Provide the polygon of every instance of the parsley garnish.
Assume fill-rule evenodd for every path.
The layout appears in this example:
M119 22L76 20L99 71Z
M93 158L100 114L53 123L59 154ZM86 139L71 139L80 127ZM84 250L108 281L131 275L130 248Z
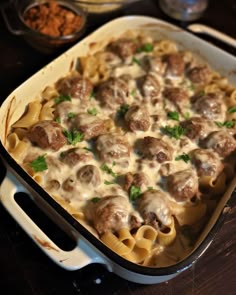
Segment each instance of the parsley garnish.
M154 189L151 185L150 187L149 185L148 190L154 190Z
M133 96L137 95L136 94L136 89L133 89L130 94Z
M87 113L91 115L96 116L98 113L97 109L94 107L95 108L87 109Z
M205 95L205 91L203 90L202 90L197 93L198 97L199 95L200 97Z
M138 54L139 53L144 52L152 52L154 47L153 44L149 43L147 43L137 49Z
M107 172L105 173L112 175L115 179L117 176L117 174L111 169L113 168L108 167L108 165L104 163L101 167L100 167L102 171ZM116 165L115 164L115 163L114 161L112 166Z
M94 203L96 203L101 199L99 197L95 197L90 200Z
M129 197L131 201L135 201L140 197L141 193L142 193L140 188L133 185L132 185L130 189L129 196Z
M60 125L61 121L61 119L62 118L59 117L55 118L55 122L59 123Z
M174 120L179 121L179 113L175 111L172 112L171 110L169 113L168 111L167 117L170 119Z
M219 127L233 128L235 124L235 122L233 121L229 121L221 122L215 121L215 124Z
M236 111L236 106L232 106L234 107L229 108L227 112L230 113L235 113Z
M179 125L177 125L173 127L171 127L167 125L167 126L161 128L162 132L167 135L168 135L172 138L173 137L176 139L180 139L181 136L184 135L185 131L185 129Z
M73 144L71 145L76 145L76 143L81 142L83 140L84 134L75 129L74 129L70 132L66 130L65 129L63 133L67 139L68 143Z
M41 156L38 156L36 159L29 163L30 167L35 171L33 172L38 172L43 171L48 169L48 167L45 159L45 155Z
M190 113L189 112L185 112L187 113L183 113L185 114L183 115L186 120L190 118Z
M137 65L141 66L140 60L139 60L135 57L134 58L133 56L132 63L136 63Z
M90 94L90 99L94 98L95 94L93 90L92 90Z
M123 104L123 106L122 104L117 112L118 116L121 118L123 118L128 110L129 109L129 105L127 104Z
M115 184L115 181L109 181L105 180L104 183L106 185L110 185Z
M180 155L175 158L176 161L182 160L186 163L191 160L190 159L190 158L188 154L184 153Z
M94 151L90 148L86 147L82 148L88 151L92 152Z
M71 96L69 95L60 95L60 96L54 99L55 104L58 104L64 101L71 101Z
M67 115L67 118L70 119L74 118L75 117L75 113L71 112L70 111Z

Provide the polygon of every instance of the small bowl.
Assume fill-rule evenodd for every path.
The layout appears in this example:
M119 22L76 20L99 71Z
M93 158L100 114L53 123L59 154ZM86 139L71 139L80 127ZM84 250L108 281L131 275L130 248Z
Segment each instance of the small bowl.
M11 23L4 12L4 18L7 23L8 28L13 34L18 35L22 35L25 40L34 48L42 53L49 54L53 53L58 50L69 46L76 42L84 33L87 19L87 15L83 9L70 1L58 0L53 1L56 5L67 10L80 17L81 20L78 26L74 32L66 32L57 36L50 34L52 33L42 32L28 25L25 18L30 9L37 9L39 12L39 6L45 5L52 1L36 0L22 0L24 1L19 1L16 5L18 20L17 29L13 29Z

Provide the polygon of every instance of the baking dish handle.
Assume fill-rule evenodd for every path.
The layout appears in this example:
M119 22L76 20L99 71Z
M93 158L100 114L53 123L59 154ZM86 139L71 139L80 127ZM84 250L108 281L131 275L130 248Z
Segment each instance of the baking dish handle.
M82 268L87 265L93 263L104 263L99 255L82 239L78 239L78 245L73 250L69 251L65 251L61 249L41 230L15 201L14 196L16 193L21 192L29 194L29 193L17 180L9 171L7 173L1 185L0 190L0 199L3 205L10 214L25 231L33 240L43 252L47 255L57 264L63 268L70 270L76 270Z

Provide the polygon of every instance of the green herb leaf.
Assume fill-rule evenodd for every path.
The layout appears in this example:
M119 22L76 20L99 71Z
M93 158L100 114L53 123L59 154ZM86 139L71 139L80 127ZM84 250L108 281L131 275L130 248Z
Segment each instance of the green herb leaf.
M115 184L115 181L109 181L105 180L104 183L106 185L110 185Z
M75 113L71 112L70 111L67 115L67 118L70 119L74 118L75 117Z
M87 109L87 113L91 115L96 116L98 113L97 109L95 107L93 108Z
M154 189L151 185L150 187L149 185L148 190L154 190Z
M123 104L123 106L122 104L117 112L117 115L121 118L123 118L128 110L129 109L129 105L127 104Z
M59 117L55 118L55 122L59 123L60 125L61 121L61 119L62 118Z
M185 112L187 113L183 113L185 114L183 115L186 120L188 120L190 117L190 113L189 112Z
M74 145L78 144L77 143L82 141L84 137L84 134L75 129L74 129L70 132L66 130L65 129L63 133L67 139L68 143Z
M136 89L133 89L130 94L133 96L137 95L136 94Z
M137 200L140 196L142 193L140 188L135 186L131 186L129 194L129 197L132 202Z
M112 175L114 178L118 176L117 175L112 169L113 168L108 167L108 165L104 163L100 168L100 169L108 174Z
M99 197L95 197L90 200L94 203L96 203L101 199Z
M82 148L88 151L92 152L94 151L90 148L86 147Z
M30 167L35 171L33 172L38 172L43 171L48 169L47 163L46 162L45 155L41 156L38 156L36 159L29 163Z
M153 44L149 43L144 44L141 48L140 46L137 50L138 53L143 52L152 52L154 47Z
M137 65L141 66L140 60L139 60L135 57L134 58L133 56L132 63L136 63Z
M197 94L199 97L200 95L200 97L205 95L205 91L204 90L200 90Z
M65 101L71 101L71 96L69 95L60 95L60 96L54 99L55 104L58 104Z
M185 129L179 125L177 125L173 127L171 127L167 125L167 126L161 128L161 131L165 134L171 137L171 138L174 137L176 139L180 139L181 136L185 134Z
M232 106L234 107L229 108L227 112L230 113L235 113L236 111L236 106Z
M175 111L171 112L172 111L168 112L167 117L170 119L174 120L179 121L179 113Z
M176 161L182 160L186 163L191 160L190 159L190 158L188 154L184 153L180 155L175 158Z
M95 94L93 90L92 90L90 94L90 97L89 98L91 99L95 97Z
M215 121L215 124L219 127L233 128L236 122L232 121L228 121L222 122Z

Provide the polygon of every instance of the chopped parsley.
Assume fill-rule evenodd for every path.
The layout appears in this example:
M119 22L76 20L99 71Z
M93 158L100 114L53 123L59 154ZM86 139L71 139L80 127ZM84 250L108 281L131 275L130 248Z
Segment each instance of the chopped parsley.
M129 196L129 197L132 202L137 200L139 198L142 193L140 188L133 185L132 185L130 189Z
M69 95L60 95L60 96L54 99L55 104L58 104L65 101L71 101L71 96Z
M227 112L230 113L235 113L236 111L236 106L232 106L234 107L229 108Z
M103 163L105 164L102 164L100 168L101 168L101 170L114 177L115 179L117 176L117 174L111 169L113 168L110 168L107 164ZM115 163L114 161L112 166L116 165L115 164Z
M153 44L149 43L147 43L137 49L137 53L146 52L152 52L154 47Z
M61 121L61 119L62 118L59 117L55 118L55 122L59 123L60 125Z
M96 116L98 113L97 109L95 107L93 108L87 109L87 113L91 115Z
M117 112L117 115L121 118L123 118L128 110L129 109L129 105L128 104L125 104L121 105Z
M74 118L75 117L75 113L71 112L68 112L67 114L67 118L70 119Z
M204 90L201 90L196 94L200 97L205 95L205 91Z
M94 203L96 203L101 199L99 197L95 197L90 200Z
M38 156L36 159L29 163L30 167L35 171L33 172L38 172L43 171L48 169L47 163L46 162L45 155L41 156Z
M92 152L94 151L90 148L86 147L82 148L88 151Z
M133 89L130 94L133 96L137 95L136 94L136 89Z
M74 145L78 144L77 143L82 141L84 137L84 134L75 129L74 129L70 132L66 130L65 129L63 133L67 139L68 143Z
M221 122L215 121L215 124L219 127L233 128L235 124L235 121L229 121Z
M133 57L132 62L132 63L136 63L137 65L141 66L141 64L140 60L139 60L135 57Z
M188 154L184 153L180 155L175 158L176 161L182 160L186 163L191 160L190 159L190 158Z
M151 185L150 187L149 185L148 190L154 190L154 189Z
M106 185L110 185L115 184L115 181L109 181L105 180L104 183Z
M183 114L184 117L187 121L190 117L190 114L191 113L187 112Z
M174 120L179 121L179 113L175 111L171 112L173 111L171 111L167 113L167 117L170 119Z
M185 134L185 129L179 125L175 125L174 127L171 127L167 125L167 126L161 128L162 132L167 135L171 137L171 138L174 137L176 139L180 139L181 136Z
M90 97L89 98L91 99L95 97L95 94L93 90L92 90L90 94Z

